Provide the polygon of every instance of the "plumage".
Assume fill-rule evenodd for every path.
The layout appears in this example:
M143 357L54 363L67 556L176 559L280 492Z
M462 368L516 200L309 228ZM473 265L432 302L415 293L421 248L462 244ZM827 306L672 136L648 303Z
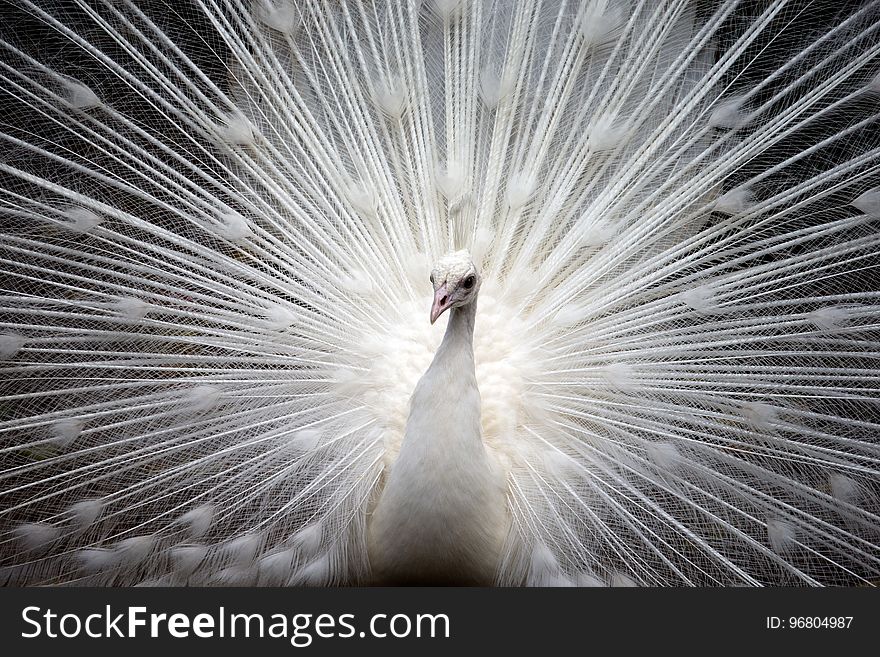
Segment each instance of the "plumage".
M11 0L0 25L0 581L6 584L321 585L405 583L527 585L875 585L880 579L880 482L877 253L880 249L880 5L876 2L689 0L142 0Z

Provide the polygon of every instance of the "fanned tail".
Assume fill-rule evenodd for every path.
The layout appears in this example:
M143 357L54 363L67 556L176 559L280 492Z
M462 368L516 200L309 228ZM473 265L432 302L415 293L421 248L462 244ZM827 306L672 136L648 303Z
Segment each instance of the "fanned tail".
M57 5L15 0L15 17L51 46L44 51L6 31L0 33L1 120L0 349L0 571L9 583L342 584L369 580L363 529L383 473L398 453L412 388L431 360L444 328L429 326L428 263L451 249L470 248L484 277L474 341L485 440L507 474L513 526L497 581L502 585L873 584L880 573L880 450L876 437L878 292L875 280L880 194L878 126L880 29L876 2L833 16L813 3L655 2L628 0L358 2L206 0L192 3L75 2Z

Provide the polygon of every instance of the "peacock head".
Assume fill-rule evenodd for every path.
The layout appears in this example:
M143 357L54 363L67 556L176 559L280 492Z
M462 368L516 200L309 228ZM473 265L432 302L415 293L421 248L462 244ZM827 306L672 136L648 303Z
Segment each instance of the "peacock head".
M469 252L465 250L445 254L435 265L430 276L430 280L434 288L434 298L430 314L430 321L432 325L441 314L450 308L465 306L474 302L477 297L481 282L480 276Z

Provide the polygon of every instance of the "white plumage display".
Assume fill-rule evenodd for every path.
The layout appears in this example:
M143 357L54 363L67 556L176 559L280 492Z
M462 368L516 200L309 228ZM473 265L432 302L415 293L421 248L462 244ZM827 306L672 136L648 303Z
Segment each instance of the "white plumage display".
M180 2L12 0L0 12L0 359L0 584L203 585L495 584L504 586L875 585L880 581L880 321L880 4L662 0L200 0Z

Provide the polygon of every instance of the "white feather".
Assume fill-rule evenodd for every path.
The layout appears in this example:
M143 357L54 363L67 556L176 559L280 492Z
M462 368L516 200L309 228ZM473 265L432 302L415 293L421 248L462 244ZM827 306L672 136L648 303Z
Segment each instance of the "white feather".
M79 530L84 530L93 525L102 513L103 503L97 499L90 499L86 500L82 500L71 505L68 510L73 523L77 526Z
M258 553L262 547L263 539L259 534L249 534L232 539L220 547L220 552L223 558L231 561L239 566L246 567L251 565L257 557Z
M20 525L16 529L16 533L21 543L26 550L33 550L41 547L57 539L60 533L57 527L44 523L25 523Z
M322 586L330 584L330 562L329 555L323 555L300 569L294 573L287 583L293 586Z
M305 527L290 537L289 544L298 549L301 555L305 558L310 558L316 556L322 545L324 530L323 526L319 522Z
M206 413L217 407L222 397L222 389L214 385L199 385L185 392L185 401L187 408L191 413L196 414Z
M137 566L146 560L154 549L156 545L155 537L146 535L127 538L117 542L115 563L125 566Z
M69 229L79 233L85 233L101 223L103 219L97 214L86 208L77 206L71 206L64 211L63 215L66 225Z
M117 558L117 553L110 549L104 548L87 548L77 552L75 556L81 568L87 573L98 573L114 567L118 565Z
M745 187L740 187L729 190L713 202L712 207L716 211L731 215L743 213L751 207L755 201L754 193L749 189Z
M208 553L208 548L201 545L181 545L172 549L170 554L172 563L175 571L178 576L185 579L191 576L205 560Z
M178 522L186 527L191 538L196 539L203 537L210 529L212 524L215 508L213 504L204 504L181 515Z
M634 587L639 585L632 578L627 575L623 573L617 572L612 577L610 584L610 586L615 587Z
M863 193L851 202L851 204L865 214L873 216L880 216L880 188L874 188Z
M229 210L220 215L218 231L219 235L225 239L235 242L240 242L252 236L252 231L248 222L240 213Z
M26 341L24 337L20 335L11 333L4 334L0 334L0 358L7 360L11 360L18 353L21 348L25 345Z
M294 3L290 0L262 0L259 10L261 18L266 25L273 29L283 33L294 34L301 23L301 17Z
M101 102L96 93L84 83L69 76L63 79L67 102L75 109L86 109L100 106Z
M769 543L774 552L783 554L789 552L794 546L797 536L794 525L782 519L772 519L767 521L767 534Z
M880 580L876 397L880 193L878 4L837 3L832 13L783 0L762 3L606 0L403 0L396 2L258 0L187 3L185 19L144 2L61 3L11 0L0 24L0 280L0 437L6 457L0 468L0 569L21 584L133 585L139 583L349 585L396 581L524 585L866 585ZM471 334L455 329L462 306L428 323L435 278L466 275L465 248L480 278Z
M53 431L53 439L56 444L61 447L69 447L79 436L84 426L84 420L76 418L67 418L58 421L54 424Z
M736 129L741 127L747 122L748 118L743 110L744 98L740 97L734 97L719 103L713 110L708 120L709 126L714 128L729 129Z
M260 576L261 584L279 586L287 583L291 576L291 570L295 554L294 549L288 549L271 553L261 558L258 565Z

